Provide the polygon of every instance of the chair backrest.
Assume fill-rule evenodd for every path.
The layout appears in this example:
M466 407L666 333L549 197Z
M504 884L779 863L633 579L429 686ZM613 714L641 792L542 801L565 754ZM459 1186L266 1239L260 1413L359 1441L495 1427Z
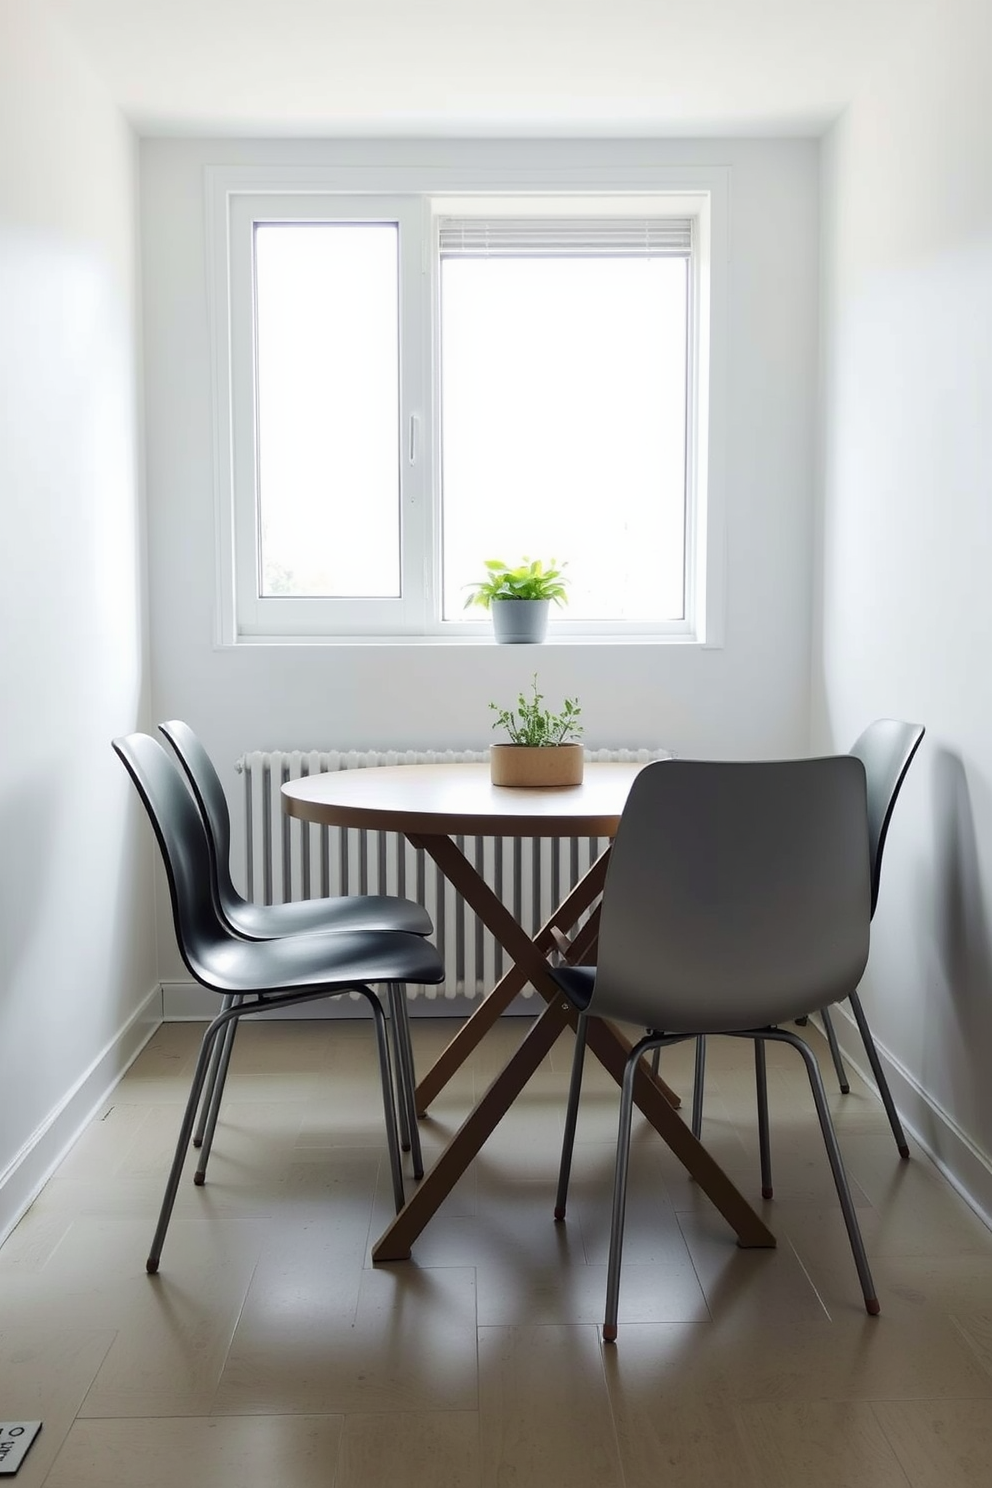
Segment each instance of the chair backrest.
M210 851L214 889L222 914L228 914L244 901L233 884L230 869L231 828L230 815L224 788L208 753L191 727L181 720L171 720L159 725L160 730L169 741L184 771L205 823Z
M588 1010L669 1033L702 1033L768 1026L820 1009L855 990L867 960L870 918L870 883L865 775L860 760L844 755L823 759L745 763L669 760L647 765L634 781L613 847L603 896L595 985Z
M113 739L113 747L127 769L146 808L162 852L169 884L177 941L186 966L198 980L206 958L220 946L233 938L220 921L211 890L211 863L206 831L200 812L178 768L155 739L140 732Z
M878 719L869 725L851 747L849 753L862 761L866 771L871 869L871 911L873 916L877 904L883 849L895 802L906 774L925 733L924 725L890 719Z

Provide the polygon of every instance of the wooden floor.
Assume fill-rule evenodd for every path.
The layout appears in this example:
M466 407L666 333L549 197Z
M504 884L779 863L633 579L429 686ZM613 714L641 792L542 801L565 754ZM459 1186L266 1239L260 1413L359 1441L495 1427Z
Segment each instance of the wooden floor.
M880 1297L882 1317L867 1318L798 1056L776 1045L768 1049L776 1200L760 1202L749 1044L711 1040L704 1139L780 1237L776 1252L744 1252L648 1128L636 1123L618 1345L600 1340L617 1093L593 1060L583 1100L568 1221L556 1226L551 1216L572 1038L564 1037L404 1263L371 1268L368 1248L389 1220L390 1196L369 1024L296 1022L243 1027L207 1187L184 1182L157 1279L143 1266L200 1027L164 1025L0 1252L0 1420L43 1418L44 1428L15 1481L23 1488L510 1488L758 1488L952 1488L992 1484L992 1236L919 1151L900 1162L878 1103L855 1078L851 1095L830 1097ZM427 1162L527 1025L503 1019L422 1125ZM416 1021L417 1064L423 1068L451 1033L449 1023ZM666 1078L689 1094L689 1050L665 1054Z

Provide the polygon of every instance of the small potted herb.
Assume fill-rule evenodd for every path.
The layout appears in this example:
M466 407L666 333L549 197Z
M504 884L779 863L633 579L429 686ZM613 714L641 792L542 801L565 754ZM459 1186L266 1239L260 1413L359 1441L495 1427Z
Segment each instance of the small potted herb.
M476 603L491 612L495 639L499 643L539 643L545 638L550 603L563 604L567 602L566 581L563 574L564 565L558 566L553 558L546 564L541 560L530 560L525 557L517 566L512 568L501 560L485 560L487 578L471 587L471 592L465 602L465 609Z
M576 785L582 782L584 754L580 740L583 730L579 720L581 709L576 698L565 698L561 711L556 713L543 706L545 697L539 691L535 672L530 697L521 692L518 696L516 708L503 708L491 701L489 707L497 716L492 728L503 728L511 742L494 744L490 753L492 783L497 786L536 787Z

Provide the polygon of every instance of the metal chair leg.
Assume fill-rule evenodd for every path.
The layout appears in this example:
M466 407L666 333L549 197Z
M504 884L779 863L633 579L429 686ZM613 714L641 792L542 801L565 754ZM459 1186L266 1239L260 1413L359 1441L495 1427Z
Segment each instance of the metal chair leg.
M394 984L390 983L387 987L387 998L389 1009L389 1031L391 1035L393 1059L396 1071L398 1120L401 1151L410 1152L409 1107L407 1097L405 1065L402 1058L401 1049L402 1038L399 1027Z
M397 1089L400 1125L401 1146L410 1151L414 1178L423 1177L423 1161L420 1135L415 1106L415 1076L410 1029L405 990L401 984L393 983L387 987L397 1069Z
M646 1040L642 1040L631 1052L626 1062L621 1090L610 1241L608 1263L607 1292L603 1330L604 1342L615 1342L617 1334L620 1276L624 1227L634 1084L637 1065L645 1048Z
M227 1025L224 1039L219 1039L214 1042L211 1060L201 1104L199 1117L192 1140L193 1147L199 1148L202 1144L209 1108L223 1055L224 1044L236 1023ZM232 994L223 998L222 1010L226 1010L235 1004L236 1000Z
M201 1112L198 1130L200 1135L199 1157L193 1180L196 1186L203 1186L217 1125L239 1018L235 1016L230 1021L218 1041L217 1057L201 1101ZM235 1013L242 1006L243 998L231 997L230 1010Z
M706 1052L706 1037L700 1034L696 1039L692 1114L691 1121L691 1128L693 1136L699 1141L701 1132L703 1108Z
M767 1093L766 1053L763 1040L757 1037L754 1042L756 1089L762 1198L770 1200L773 1196L770 1149L770 1134Z
M227 1079L239 1019L233 1017L216 1043L216 1053L201 1101L199 1122L192 1143L201 1150L193 1182L198 1186L203 1185ZM229 1008L236 1009L242 1006L244 999L235 995L229 999Z
M760 1035L747 1035L770 1038L789 1043L798 1049L805 1062L824 1141L832 1171L864 1297L866 1310L871 1315L877 1315L880 1309L842 1159L832 1122L818 1063L811 1049L800 1037L782 1030L770 1030Z
M424 1169L420 1133L416 1108L416 1078L410 1021L405 986L397 982L395 988L402 1059L406 1083L407 1105L413 1175L418 1179L423 1176Z
M843 1060L830 1014L829 1009L825 1007L820 1011L841 1093L848 1094L850 1089Z
M903 1129L895 1106L859 996L856 992L851 994L850 1001L866 1051L880 1096L884 1105L900 1156L904 1159L909 1159L910 1153Z
M388 1153L392 1178L395 1207L397 1214L402 1209L405 1199L399 1139L397 1127L392 1074L390 1063L389 1042L384 1011L377 997L369 991L364 991L372 1011L379 1060Z
M158 1271L162 1248L174 1205L183 1167L193 1131L194 1124L215 1043L219 1035L224 1033L229 1022L239 1016L239 1010L229 1005L207 1027L200 1048L156 1228L146 1263L148 1274L154 1274Z
M572 1065L554 1216L557 1222L565 1218L568 1188L581 1087L586 1040L587 1020L586 1015L580 1014L577 1021L575 1046Z

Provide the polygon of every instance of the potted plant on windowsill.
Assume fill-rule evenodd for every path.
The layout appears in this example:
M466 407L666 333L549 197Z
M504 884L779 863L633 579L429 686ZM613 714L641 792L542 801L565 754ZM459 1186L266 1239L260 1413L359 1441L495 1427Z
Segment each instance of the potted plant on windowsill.
M553 558L546 564L540 560L530 560L525 557L520 564L512 568L500 560L485 560L487 578L475 585L465 603L465 608L477 604L490 611L493 620L494 636L497 643L538 643L543 641L546 633L550 603L567 603L566 580L563 575L564 565L557 567Z
M497 715L493 728L504 728L511 742L493 744L490 755L492 784L499 786L538 787L578 785L583 781L584 748L579 740L583 730L578 721L581 711L576 698L565 698L561 712L555 713L542 706L545 698L538 690L536 672L533 677L531 698L519 693L516 709L506 709L491 701L489 706Z

